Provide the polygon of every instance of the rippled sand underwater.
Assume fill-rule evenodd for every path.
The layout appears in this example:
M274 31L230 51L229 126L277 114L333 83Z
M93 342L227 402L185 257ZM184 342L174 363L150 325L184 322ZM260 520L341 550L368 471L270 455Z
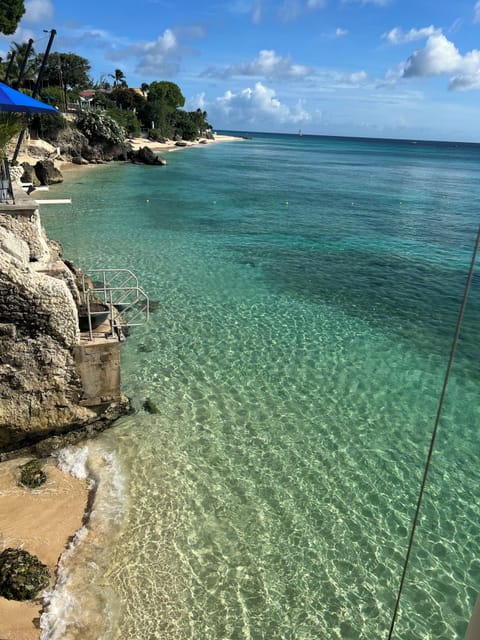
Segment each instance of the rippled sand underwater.
M68 626L45 637L98 638L112 639L357 638L386 637L443 377L477 219L479 149L416 145L413 150L400 143L283 136L256 136L253 140L175 153L164 172L133 166L109 167L77 176L55 191L72 197L74 210L41 216L50 237L63 241L66 255L86 267L130 267L158 306L146 327L133 330L122 350L122 381L137 410L89 445L89 467L100 479L90 529L63 569L71 580L59 600L59 616ZM480 296L475 279L440 429L398 622L398 638L462 638L479 588L477 567L480 545L476 427L479 421L478 312ZM141 408L148 397L160 408L152 416Z

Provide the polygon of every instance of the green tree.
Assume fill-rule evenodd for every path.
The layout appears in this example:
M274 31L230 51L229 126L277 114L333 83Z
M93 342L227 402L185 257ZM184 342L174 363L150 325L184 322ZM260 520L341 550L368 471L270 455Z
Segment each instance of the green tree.
M140 135L140 131L141 127L140 122L133 111L116 108L113 109L108 109L107 114L112 118L121 126L124 128L129 136L136 136Z
M108 82L106 74L101 74L98 81L94 84L94 88L98 90L105 91L110 90L112 85Z
M174 115L174 134L180 136L185 140L194 140L206 132L211 127L206 120L207 116L207 112L200 109L188 112L180 109L177 109Z
M56 143L59 133L68 127L68 123L61 113L53 114L35 114L31 119L29 125L30 134L32 138L40 138L54 144Z
M118 87L111 91L110 96L111 98L119 108L135 111L142 109L146 100L133 89Z
M183 107L185 103L185 99L178 85L172 82L166 81L154 81L149 86L148 100L151 102L158 102L165 106L170 112L172 112L179 107Z
M103 91L96 91L96 92L93 98L92 105L100 108L105 110L117 107L115 101L111 98L111 94Z
M119 69L115 69L114 74L109 74L113 79L114 80L113 85L114 88L121 87L126 87L128 86L126 80L125 74Z
M139 114L145 127L149 128L151 127L160 130L161 134L168 137L172 137L175 123L175 113L178 107L183 107L185 103L185 99L179 87L175 83L166 81L155 81L150 84L147 101L151 109L145 109L143 113ZM151 115L150 121L144 119ZM152 127L152 121L155 126Z
M20 21L25 12L24 0L0 0L0 33L7 35L11 35L15 32Z
M14 55L14 59L10 68L9 79L9 84L17 81L24 62L25 56L28 50L28 43L23 43L13 42L10 48L10 56ZM33 47L31 47L25 64L22 78L19 87L32 89L34 85L38 70L37 57Z
M177 110L175 117L175 135L178 135L185 140L194 140L198 137L199 133L199 129L193 118L192 118L190 113L182 110Z
M0 115L0 159L6 155L7 146L14 136L18 134L25 126L25 121L21 114L8 112L2 112Z
M45 65L43 73L43 86L59 86L65 90L79 89L79 90L88 88L92 86L92 82L89 75L91 67L90 62L85 58L73 53L67 53L55 52L50 55Z

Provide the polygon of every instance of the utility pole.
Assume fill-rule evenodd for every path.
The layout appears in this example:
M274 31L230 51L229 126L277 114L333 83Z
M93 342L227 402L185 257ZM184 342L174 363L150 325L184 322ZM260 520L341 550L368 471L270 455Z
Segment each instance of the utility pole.
M37 79L32 93L32 97L36 98L38 92L40 87L44 69L49 55L52 44L56 34L57 33L55 29L50 30L50 36L42 61L37 77ZM20 148L24 138L26 127L20 132L17 143L12 159L12 165L15 165L16 163Z
M54 28L50 32L50 37L42 61L37 78L37 80L33 90L32 97L36 98L37 95L40 88L44 70L50 51L54 39L57 32Z

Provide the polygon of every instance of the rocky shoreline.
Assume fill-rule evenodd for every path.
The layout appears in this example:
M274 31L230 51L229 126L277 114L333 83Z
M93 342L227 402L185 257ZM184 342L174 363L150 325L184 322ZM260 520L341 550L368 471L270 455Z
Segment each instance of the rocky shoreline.
M85 136L78 131L69 129L60 134L54 144L38 139L30 139L25 142L18 156L17 164L18 168L13 168L21 182L36 187L59 183L63 181L63 171L77 167L91 167L116 162L129 162L157 166L167 166L167 160L161 154L197 146L220 142L241 140L245 138L215 134L190 142L165 139L161 141L154 141L144 137L129 138L122 144L104 144L90 145Z
M20 602L0 596L0 637L4 640L38 640L41 633L41 617L58 581L58 563L80 530L87 534L89 513L95 496L85 477L78 478L59 468L53 452L62 452L64 447L93 436L130 410L129 400L121 395L102 397L105 405L93 407L80 401L85 391L75 360L75 352L79 347L78 305L80 296L75 267L63 258L60 244L47 238L41 224L38 205L18 186L15 192L15 205L0 206L0 351L0 553L9 548L25 549L47 567L51 577L48 589L33 599ZM23 165L46 167L45 182L63 180L62 171L104 163L77 163L47 143L30 141L18 160ZM19 483L20 470L33 457L43 459L41 466L47 480L43 486L28 488ZM171 140L161 143L138 139L128 141L133 154L141 151L149 157L179 149ZM16 175L33 184L40 179L36 171L31 180L18 171ZM227 136L219 136L215 141L240 140ZM154 407L148 405L145 410L154 411ZM202 144L202 140L187 145Z

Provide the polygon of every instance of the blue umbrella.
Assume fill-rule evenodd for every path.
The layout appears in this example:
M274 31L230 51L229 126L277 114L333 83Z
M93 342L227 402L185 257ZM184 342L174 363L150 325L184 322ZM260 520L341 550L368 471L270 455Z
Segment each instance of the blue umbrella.
M57 109L18 91L1 82L0 83L0 112L11 112L36 113L58 113Z

